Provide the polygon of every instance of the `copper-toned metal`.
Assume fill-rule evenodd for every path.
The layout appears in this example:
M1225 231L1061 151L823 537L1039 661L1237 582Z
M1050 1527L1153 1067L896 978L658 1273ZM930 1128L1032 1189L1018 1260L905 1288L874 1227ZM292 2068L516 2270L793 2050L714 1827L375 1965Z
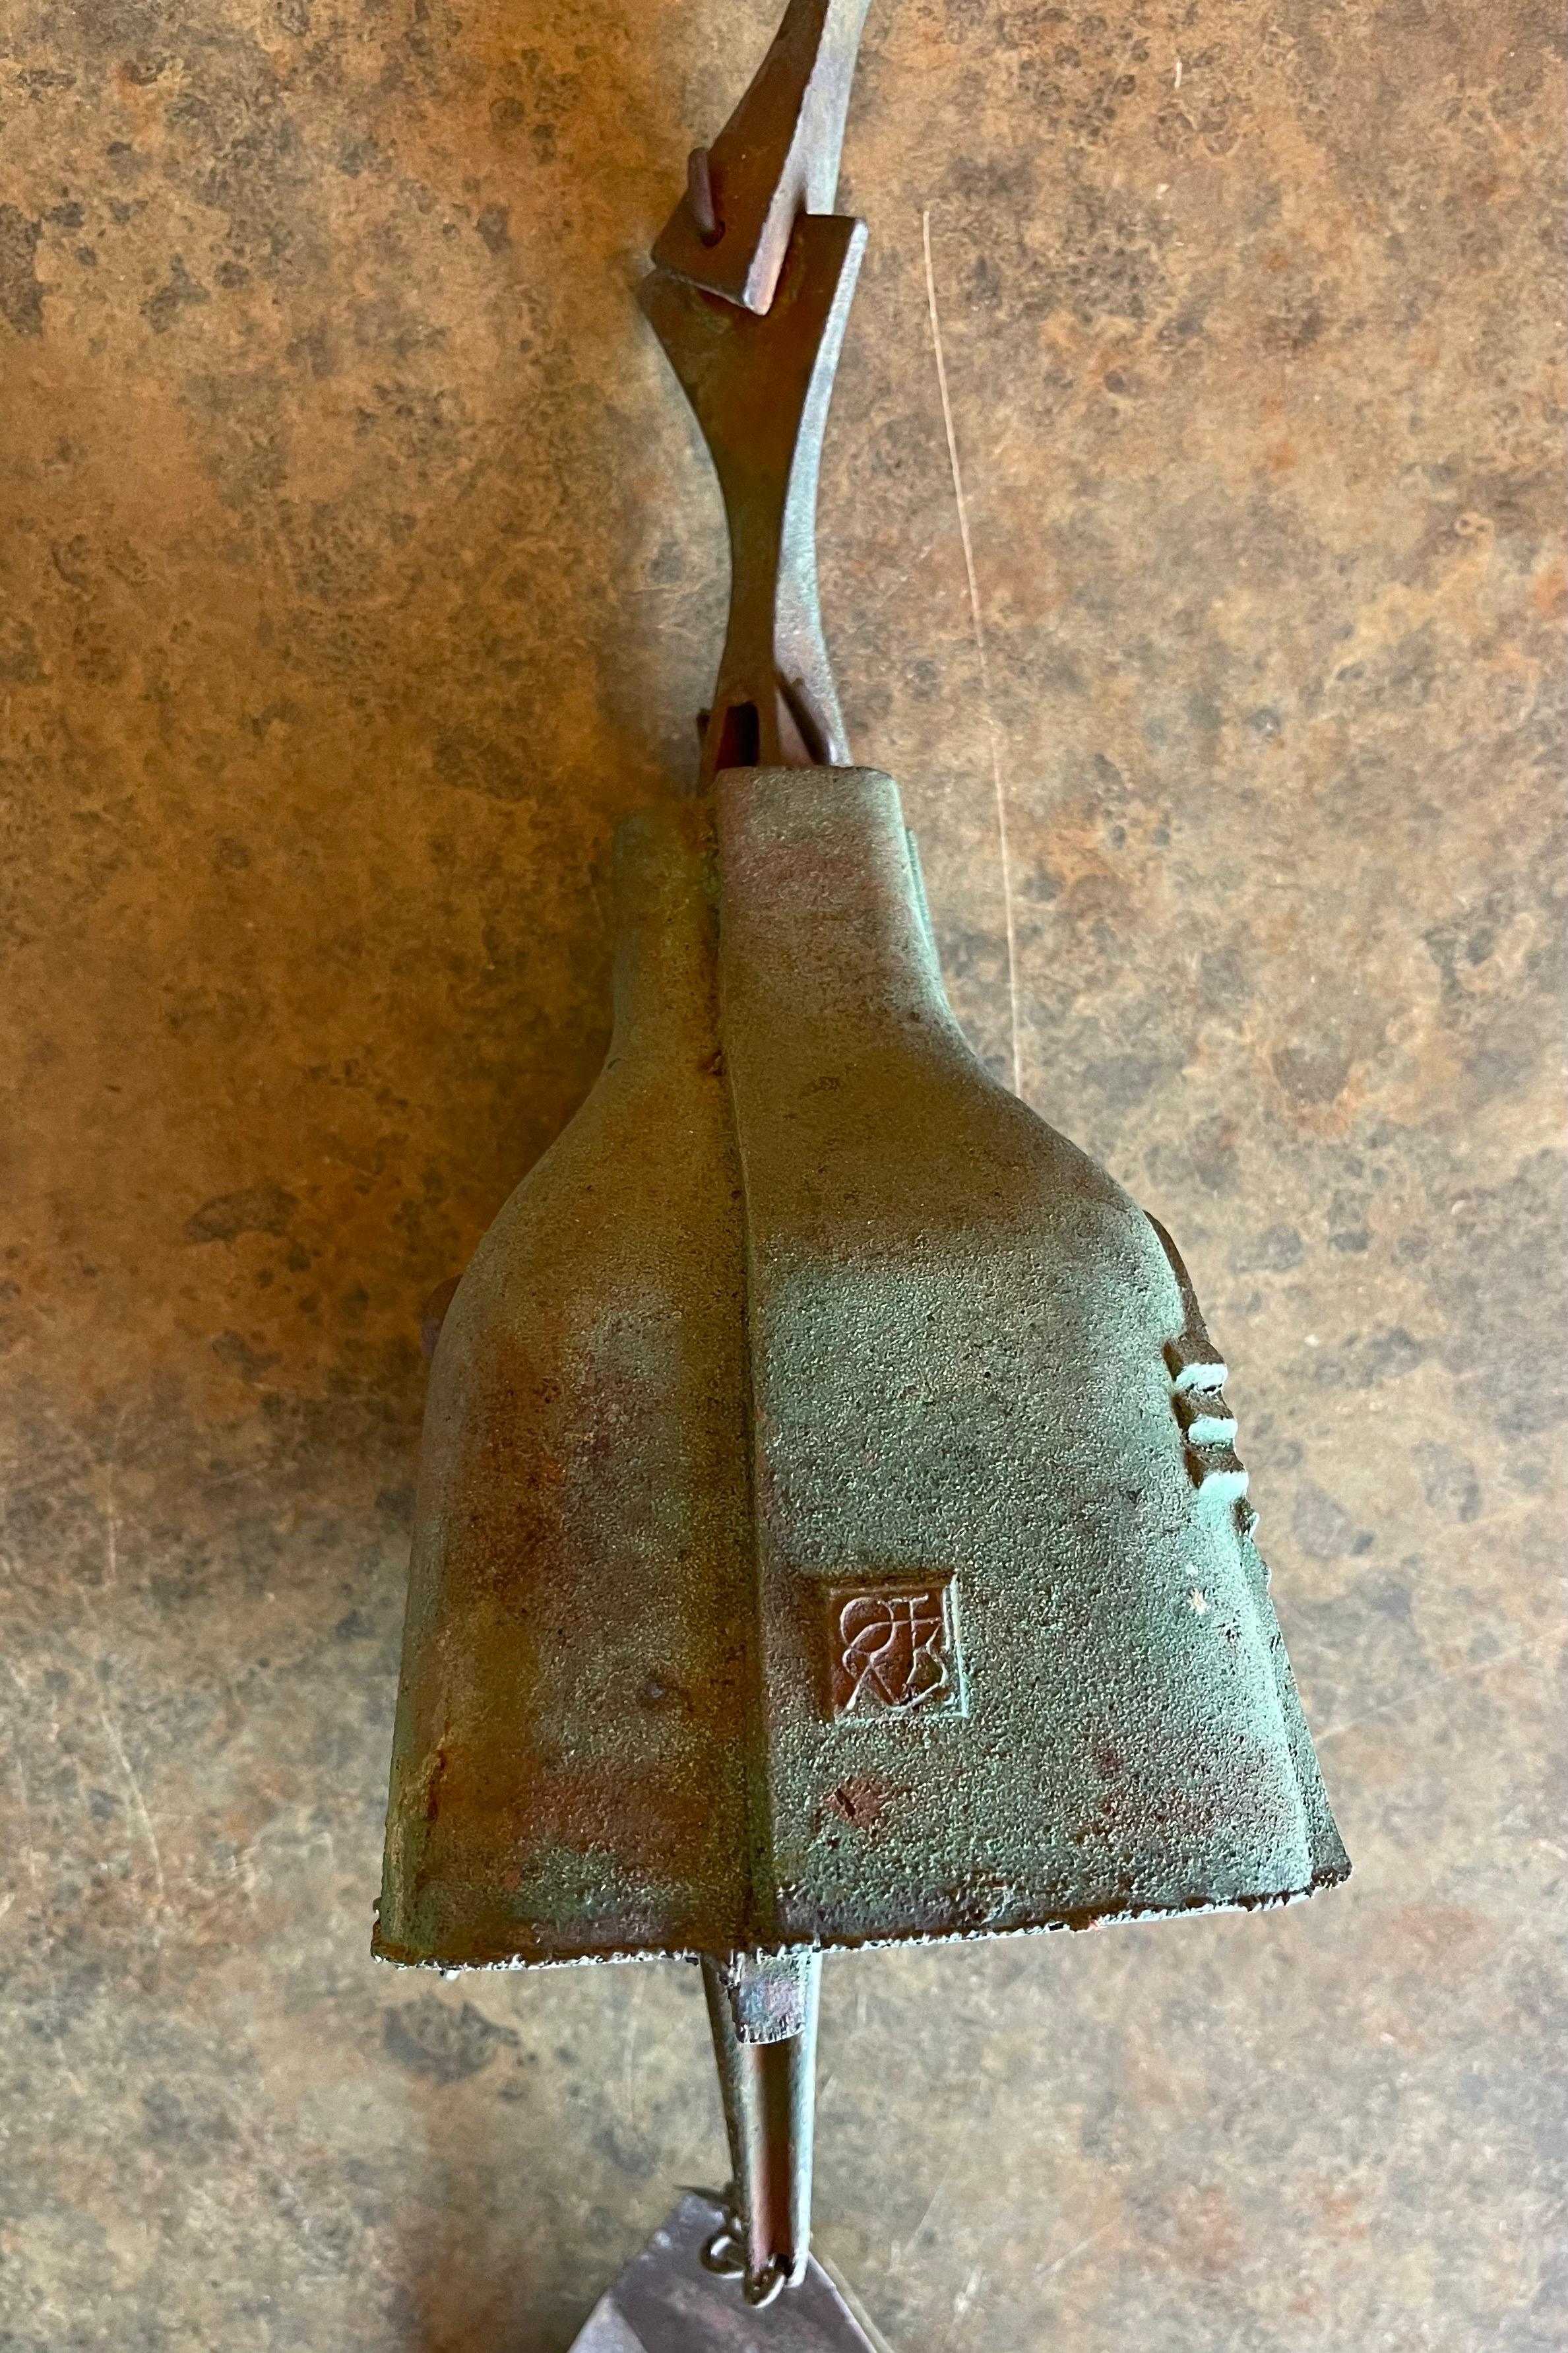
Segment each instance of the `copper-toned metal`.
M731 616L711 712L703 732L699 789L707 790L721 766L833 765L848 760L848 749L819 617L815 544L818 466L832 384L865 241L864 225L837 216L804 215L797 220L769 311L759 317L662 271L644 280L639 299L688 394L711 453L724 497L731 558Z
M721 134L689 156L687 192L653 248L656 266L638 296L694 408L723 491L731 557L731 617L711 708L700 723L700 791L725 766L838 765L850 757L819 617L815 545L818 469L831 389L865 242L864 224L832 215L851 81L868 0L793 0L764 60Z
M855 64L869 0L792 0L777 33L743 98L689 181L688 191L653 247L655 265L760 316L771 308L797 217L832 212Z

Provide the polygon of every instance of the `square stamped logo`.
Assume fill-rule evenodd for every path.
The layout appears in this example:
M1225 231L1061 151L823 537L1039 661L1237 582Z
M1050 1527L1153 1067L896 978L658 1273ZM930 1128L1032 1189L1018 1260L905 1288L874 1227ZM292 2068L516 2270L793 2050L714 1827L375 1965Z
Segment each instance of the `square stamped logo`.
M941 1571L921 1577L879 1578L834 1583L824 1589L827 1657L829 1715L833 1719L963 1715L964 1696L951 1571Z

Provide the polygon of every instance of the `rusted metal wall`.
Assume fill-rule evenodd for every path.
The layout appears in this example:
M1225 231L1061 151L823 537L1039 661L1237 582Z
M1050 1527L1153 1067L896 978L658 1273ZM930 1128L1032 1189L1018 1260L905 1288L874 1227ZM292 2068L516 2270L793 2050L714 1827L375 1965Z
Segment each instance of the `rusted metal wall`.
M691 142L720 123L771 24L771 5L35 4L5 23L0 98L9 1160L5 1314L6 2328L16 2346L434 2353L558 2348L673 2192L722 2162L696 1974L640 1969L416 1988L367 1963L405 1567L422 1304L584 1092L607 1034L609 829L689 763L725 603L718 499L631 287ZM1229 1356L1281 1615L1357 1875L1341 1897L1283 1916L829 1964L825 1989L818 2230L897 2345L1026 2353L1044 2344L1534 2351L1562 2331L1550 2271L1561 1913L1557 1283L1556 409L1551 238L1561 114L1555 13L1533 5L1057 7L878 0L850 123L842 202L873 221L824 465L823 603L855 753L900 776L958 1013L1027 1097L1173 1227Z

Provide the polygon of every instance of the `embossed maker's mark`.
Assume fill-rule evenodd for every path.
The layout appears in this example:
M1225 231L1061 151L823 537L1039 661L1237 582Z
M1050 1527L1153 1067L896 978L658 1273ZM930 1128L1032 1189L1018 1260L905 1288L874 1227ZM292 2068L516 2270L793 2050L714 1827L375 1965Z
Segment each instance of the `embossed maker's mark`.
M833 1718L963 1713L963 1694L950 1576L943 1574L923 1579L833 1585L825 1592L830 1711Z

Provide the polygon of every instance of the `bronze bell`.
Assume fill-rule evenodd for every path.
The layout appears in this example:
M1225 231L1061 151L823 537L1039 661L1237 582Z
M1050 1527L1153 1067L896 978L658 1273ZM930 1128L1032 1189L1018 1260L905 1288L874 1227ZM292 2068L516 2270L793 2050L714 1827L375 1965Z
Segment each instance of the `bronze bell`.
M577 1116L507 1201L460 1282L436 1345L426 1411L376 1953L447 1970L679 1956L703 1964L731 2147L732 2218L707 2252L761 2303L806 2267L816 1992L824 1952L1279 1905L1347 1875L1268 1594L1220 1359L1170 1238L1110 1177L1000 1084L969 1048L945 999L913 843L891 778L871 768L808 761L718 765L710 789L630 818L616 838L616 1028L603 1072ZM646 305L661 326L698 310L704 337L727 328L718 296L658 288ZM781 729L827 692L779 661ZM805 417L829 300L791 396Z

